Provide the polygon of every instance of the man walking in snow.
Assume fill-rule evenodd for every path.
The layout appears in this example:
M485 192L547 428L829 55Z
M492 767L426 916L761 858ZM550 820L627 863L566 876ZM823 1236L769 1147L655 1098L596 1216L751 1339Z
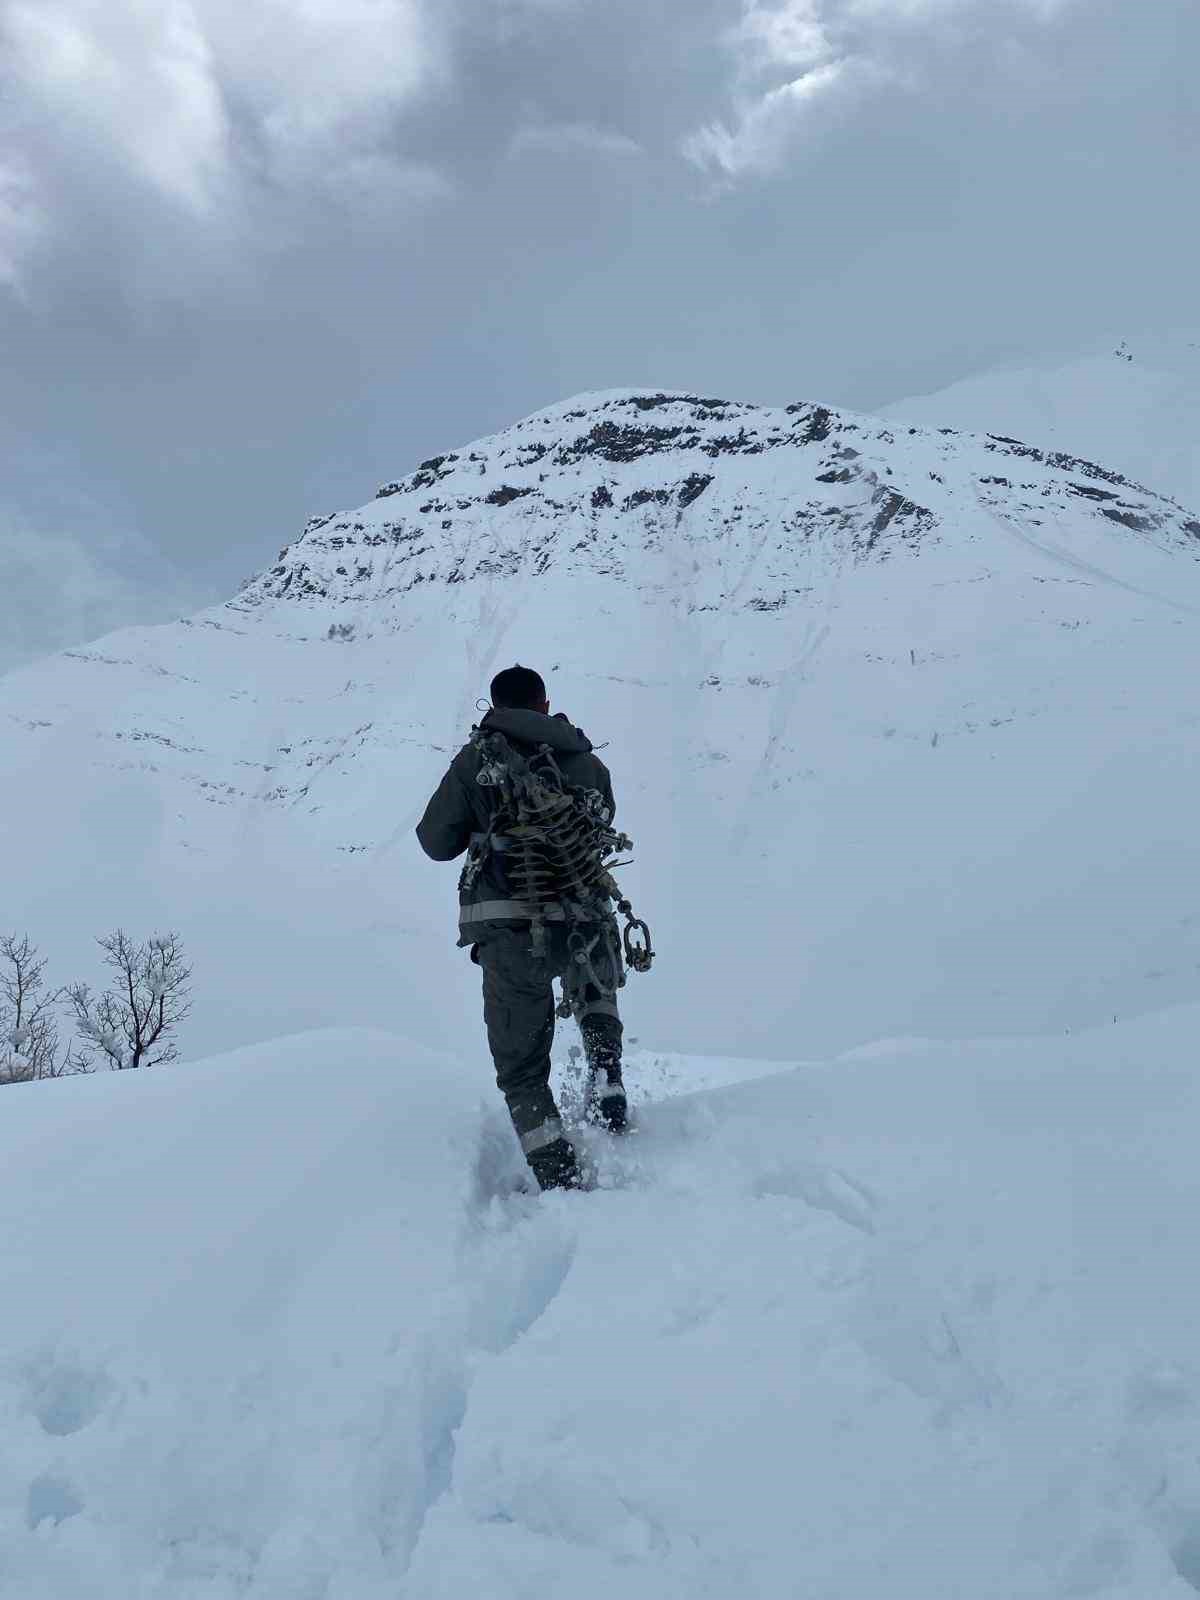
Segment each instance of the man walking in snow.
M589 1101L600 1121L615 1133L625 1128L626 1101L621 1072L622 1027L615 992L624 980L620 944L607 896L581 905L553 899L539 908L516 898L513 882L521 839L505 831L504 801L509 769L526 773L546 760L584 807L610 825L615 810L610 774L585 735L562 715L551 716L544 680L533 670L516 665L496 675L491 685L492 707L454 760L428 805L416 832L422 848L434 861L449 861L471 851L460 881L460 942L482 969L485 1023L497 1078L529 1165L542 1188L579 1186L577 1155L564 1130L549 1083L555 1022L554 977L563 978L564 1001L580 1028L590 1075Z

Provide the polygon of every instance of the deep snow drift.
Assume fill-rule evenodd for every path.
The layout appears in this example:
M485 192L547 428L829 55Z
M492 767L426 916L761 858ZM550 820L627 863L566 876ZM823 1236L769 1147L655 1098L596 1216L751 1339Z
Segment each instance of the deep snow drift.
M778 411L691 397L619 393L569 402L422 467L353 514L319 520L232 604L171 627L129 631L0 681L0 767L7 891L63 980L93 975L92 934L178 924L201 985L189 1045L197 1053L347 1019L398 1030L434 1047L479 1052L475 973L453 954L453 875L418 856L411 829L496 668L521 658L545 669L556 701L605 748L638 860L624 878L663 952L654 981L630 991L635 1023L657 1046L694 1054L817 1055L895 1032L955 1036L1075 1027L1200 998L1200 931L1192 889L1200 864L1200 728L1193 691L1200 652L1200 519L1096 466L1002 441L903 429L805 404Z
M1075 1037L941 1046L903 1040L727 1089L642 1104L638 1133L599 1150L600 1190L538 1199L511 1192L517 1153L476 1073L398 1038L360 1030L299 1037L186 1068L7 1089L0 1126L6 1201L0 1220L0 1597L10 1600L514 1600L561 1592L582 1600L791 1600L1066 1600L1183 1600L1200 1586L1200 1297L1194 1280L1200 1097L1194 1009ZM631 1082L661 1096L662 1072L640 1055Z

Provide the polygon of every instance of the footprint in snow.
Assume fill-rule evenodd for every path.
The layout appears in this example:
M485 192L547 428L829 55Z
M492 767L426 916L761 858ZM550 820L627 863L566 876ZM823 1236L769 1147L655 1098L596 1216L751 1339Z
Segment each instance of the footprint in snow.
M26 1522L29 1530L35 1530L43 1523L49 1521L56 1526L82 1512L84 1508L84 1501L76 1489L67 1479L51 1474L44 1474L32 1480L27 1491Z
M56 1437L68 1437L84 1429L100 1415L113 1390L112 1380L105 1373L44 1356L30 1365L25 1375L29 1409L47 1434Z

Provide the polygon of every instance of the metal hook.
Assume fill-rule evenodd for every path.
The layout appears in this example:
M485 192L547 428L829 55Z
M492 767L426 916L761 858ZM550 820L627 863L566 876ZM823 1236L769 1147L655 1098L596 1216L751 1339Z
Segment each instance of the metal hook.
M650 931L645 921L627 914L628 918L623 934L623 943L626 962L633 971L641 973L648 972L651 968L655 953L652 947Z

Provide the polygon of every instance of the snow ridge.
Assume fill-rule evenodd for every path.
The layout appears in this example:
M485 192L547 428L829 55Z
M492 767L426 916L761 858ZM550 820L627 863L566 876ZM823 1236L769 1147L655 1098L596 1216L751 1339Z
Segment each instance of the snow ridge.
M1108 342L1065 359L1023 368L1001 369L968 377L940 391L894 402L881 415L901 423L1011 433L1053 447L1084 454L1172 496L1186 506L1200 509L1200 332L1193 330L1169 335L1141 335Z

